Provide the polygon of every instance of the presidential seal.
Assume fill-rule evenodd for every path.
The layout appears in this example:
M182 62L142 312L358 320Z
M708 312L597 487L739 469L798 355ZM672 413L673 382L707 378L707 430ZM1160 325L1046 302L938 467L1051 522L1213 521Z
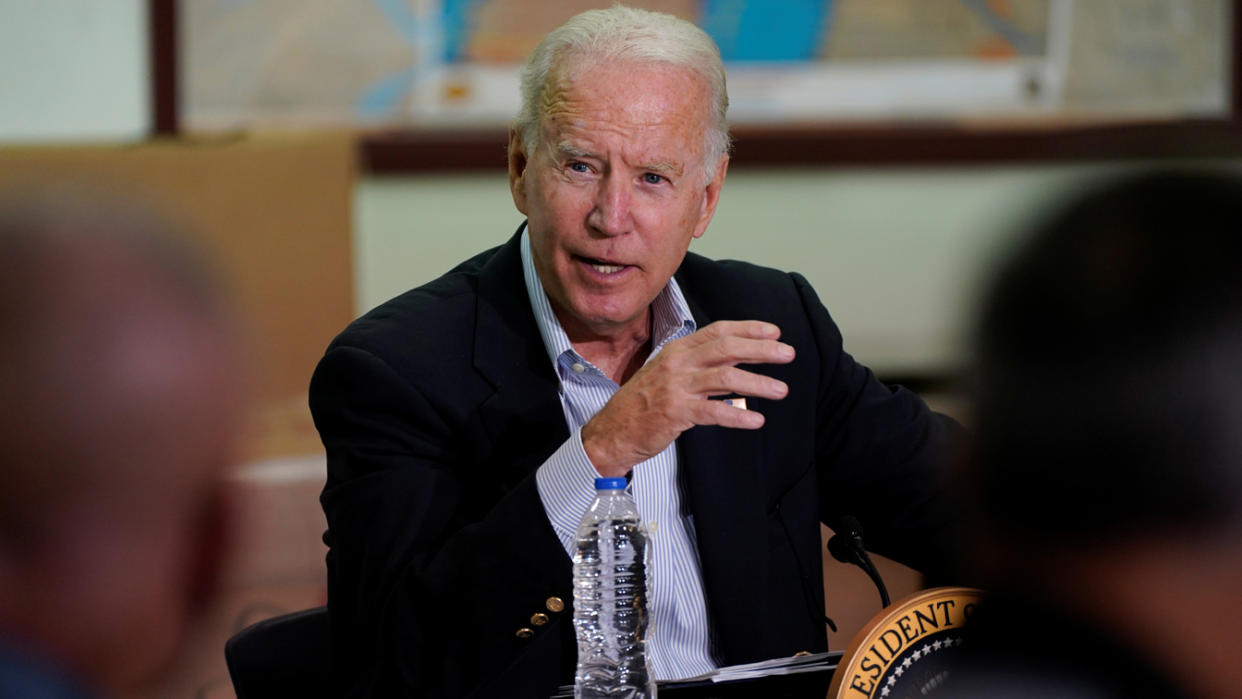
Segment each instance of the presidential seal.
M963 627L983 597L982 590L962 587L941 587L918 592L894 603L874 616L853 639L834 674L828 695L829 699L900 699L922 697L945 681L960 654Z

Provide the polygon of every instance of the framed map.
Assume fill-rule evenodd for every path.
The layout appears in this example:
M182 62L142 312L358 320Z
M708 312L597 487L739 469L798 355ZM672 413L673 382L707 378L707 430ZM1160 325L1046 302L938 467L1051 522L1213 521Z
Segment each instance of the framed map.
M1075 159L1242 156L1242 48L1235 39L1242 30L1241 0L630 0L628 4L677 14L698 23L719 43L728 69L735 165L903 165ZM544 33L580 10L610 5L610 0L150 0L153 122L155 134L224 133L293 128L346 128L358 134L362 168L372 174L497 168L497 146L517 108L518 66Z
M716 40L726 61L734 124L956 121L980 125L1115 119L1225 116L1230 108L1231 4L1223 0L667 0L634 0L631 4L667 12L695 21ZM517 68L541 37L576 12L610 3L587 0L182 0L180 7L181 80L185 129L204 130L301 125L376 125L421 128L504 125L517 110Z

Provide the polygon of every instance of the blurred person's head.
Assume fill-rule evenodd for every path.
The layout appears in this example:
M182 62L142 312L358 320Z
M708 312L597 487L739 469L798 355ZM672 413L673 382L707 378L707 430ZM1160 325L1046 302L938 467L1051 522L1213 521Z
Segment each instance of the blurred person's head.
M221 296L174 228L148 214L116 204L71 195L0 207L0 465L0 638L49 659L82 682L110 691L134 686L158 671L174 652L189 617L213 585L222 532L221 476L232 459L239 415L239 358Z
M986 584L1062 606L1147 649L1153 657L1190 668L1232 648L1231 631L1242 615L1242 415L1242 181L1224 174L1175 171L1124 177L1075 195L1048 217L1000 271L985 300L976 343L975 412L978 444L967 478L976 509L974 563Z

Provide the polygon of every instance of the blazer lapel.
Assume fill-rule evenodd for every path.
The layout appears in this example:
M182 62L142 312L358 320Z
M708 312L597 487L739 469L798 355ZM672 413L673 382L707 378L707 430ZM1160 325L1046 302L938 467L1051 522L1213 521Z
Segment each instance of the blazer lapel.
M766 572L766 530L760 471L762 432L699 425L685 432L677 440L679 464L684 491L694 520L710 619L724 662L730 664L759 660L763 626L760 610ZM698 326L702 328L712 320L695 301L693 291L682 284L682 290Z
M490 437L491 451L508 462L513 485L537 468L569 435L559 396L559 384L544 348L525 289L519 245L524 223L512 238L493 255L480 272L475 329L474 359L476 370L495 386L497 392L480 407L480 418Z

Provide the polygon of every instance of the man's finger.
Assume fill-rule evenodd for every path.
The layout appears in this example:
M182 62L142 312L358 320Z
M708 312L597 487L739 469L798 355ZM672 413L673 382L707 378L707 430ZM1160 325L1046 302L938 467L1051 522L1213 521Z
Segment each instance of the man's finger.
M791 362L795 356L795 350L791 345L770 339L756 339L733 336L726 336L711 342L700 345L692 350L697 358L697 363L705 366L742 364L783 364Z
M780 328L774 324L763 321L749 320L741 321L716 321L702 328L682 340L688 346L696 346L730 336L757 339L777 340L780 336Z
M735 393L739 395L776 400L783 399L788 393L788 385L779 380L731 366L722 366L703 370L695 374L690 380L686 388L688 392L701 396L721 395Z
M758 429L762 427L765 421L764 416L758 412L730 405L721 400L701 400L695 402L690 411L692 422L699 425L714 425L738 429Z

